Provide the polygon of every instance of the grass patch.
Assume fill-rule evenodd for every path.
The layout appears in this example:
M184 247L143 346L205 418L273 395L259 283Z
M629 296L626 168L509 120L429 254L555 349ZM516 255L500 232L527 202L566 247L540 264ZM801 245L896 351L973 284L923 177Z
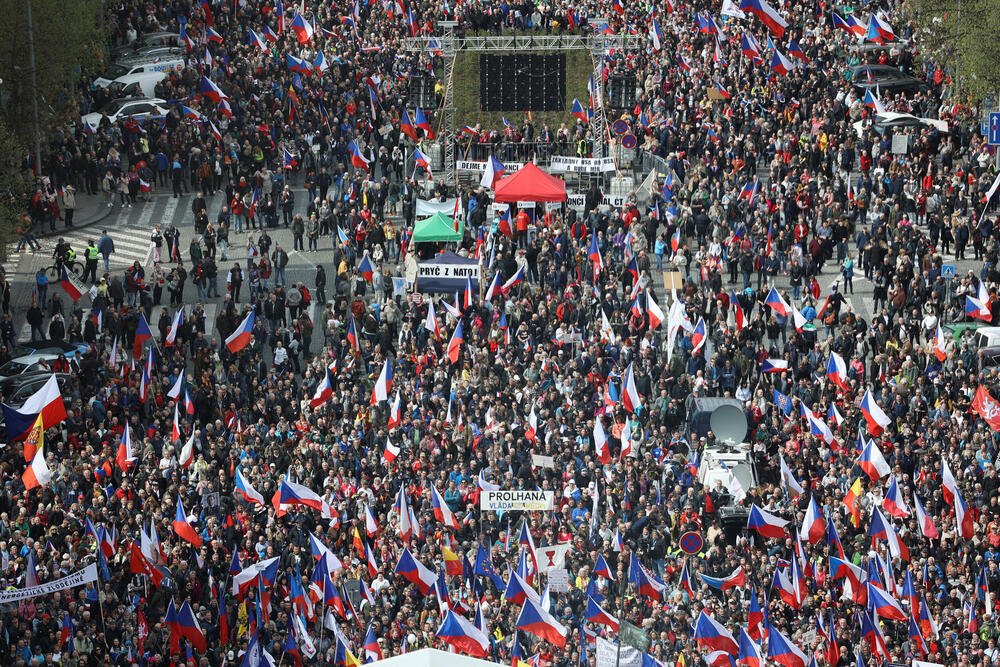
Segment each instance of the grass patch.
M456 113L456 129L464 125L474 126L478 123L488 129L503 130L502 116L506 113L510 122L520 126L522 114L514 112L487 112L480 108L480 74L479 57L482 52L474 51L461 51L456 54L454 77L454 90ZM570 113L573 99L577 97L586 108L587 100L587 83L593 70L590 51L582 49L568 51L534 50L517 53L547 54L562 53L566 54L566 97L563 111L532 112L536 136L547 123L554 133L562 122L572 127L576 122Z

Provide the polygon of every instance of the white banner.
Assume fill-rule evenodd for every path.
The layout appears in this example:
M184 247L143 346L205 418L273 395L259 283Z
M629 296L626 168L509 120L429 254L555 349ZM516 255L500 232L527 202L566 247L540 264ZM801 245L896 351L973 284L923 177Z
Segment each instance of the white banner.
M456 163L456 170L459 171L483 173L486 168L486 161L457 160ZM504 163L506 173L513 173L519 170L523 167L523 163L508 163Z
M570 544L560 544L551 546L536 548L536 554L539 572L547 572L551 570L564 569L566 557Z
M14 602L77 587L95 581L97 577L97 566L95 562L85 568L60 579L39 585L17 590L5 591L0 592L0 604Z
M642 655L636 648L626 645L622 645L619 658L618 651L618 644L606 640L601 637L596 637L597 645L597 667L640 667L642 666Z
M586 202L586 195L582 194L568 194L566 203L568 207L576 209L580 211L584 209ZM602 204L613 208L619 208L625 205L627 197L619 195L603 195Z
M417 199L415 211L415 217L420 219L432 216L437 213L442 213L450 217L454 214L456 199L450 199L443 202L439 202Z
M418 268L417 279L428 278L451 279L461 279L470 278L474 281L478 281L480 274L480 268L478 264L469 264L455 265L441 264L419 263Z
M600 158L585 158L558 156L552 156L550 162L549 171L552 173L567 172L583 174L596 174L616 171L616 167L614 159L610 157Z
M508 490L497 490L495 491L482 491L481 496L481 511L545 511L554 509L554 491Z
M532 454L532 466L537 467L555 469L555 464L554 457L541 455Z
M568 570L564 569L557 569L548 572L548 583L553 592L567 592L570 591Z

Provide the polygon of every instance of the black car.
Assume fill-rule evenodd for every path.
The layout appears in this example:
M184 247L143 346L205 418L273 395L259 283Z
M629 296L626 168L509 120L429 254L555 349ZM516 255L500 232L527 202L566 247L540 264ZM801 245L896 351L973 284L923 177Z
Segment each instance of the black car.
M900 72L897 68L886 65L857 65L851 68L851 81L854 86L863 91L869 88L877 87L881 91L896 93L912 94L929 90L930 86L924 82L910 75ZM868 74L869 69L871 73L871 83Z

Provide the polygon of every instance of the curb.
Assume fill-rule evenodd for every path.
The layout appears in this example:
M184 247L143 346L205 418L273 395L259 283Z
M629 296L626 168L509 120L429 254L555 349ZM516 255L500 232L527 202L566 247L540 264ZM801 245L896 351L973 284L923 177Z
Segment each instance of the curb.
M98 213L87 219L78 223L74 223L73 227L69 228L57 229L54 231L46 231L35 235L35 239L40 239L59 236L69 231L87 227L102 221L110 215L116 208L101 205L101 209Z

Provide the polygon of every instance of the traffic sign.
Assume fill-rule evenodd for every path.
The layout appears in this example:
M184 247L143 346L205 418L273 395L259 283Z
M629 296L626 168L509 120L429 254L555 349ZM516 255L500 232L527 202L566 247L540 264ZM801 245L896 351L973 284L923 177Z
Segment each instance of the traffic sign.
M956 268L954 265L943 265L941 274L944 279L951 280L955 278Z
M622 147L626 149L631 149L635 148L637 142L636 138L634 134L626 134L621 138Z
M680 546L681 550L688 554L696 554L701 551L704 543L701 535L697 532L692 531L683 534L680 538Z
M996 111L994 112L990 112L989 116L988 141L989 145L1000 145L1000 111Z
M615 134L620 136L626 134L629 128L627 121L623 119L618 119L613 123L612 128Z

